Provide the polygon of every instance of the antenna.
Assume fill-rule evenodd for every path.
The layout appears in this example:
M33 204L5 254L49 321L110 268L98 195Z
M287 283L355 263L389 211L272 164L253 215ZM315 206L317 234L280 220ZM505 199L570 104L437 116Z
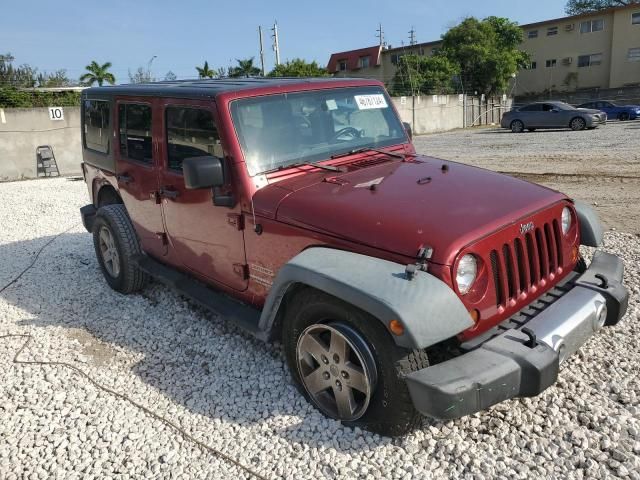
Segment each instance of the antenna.
M409 39L409 45L413 45L417 44L416 38L415 34L416 34L415 28L412 26L410 31L408 32L410 36Z
M275 21L273 26L271 30L272 30L273 34L272 33L273 45L273 49L275 52L275 62L276 66L280 64L280 54L279 43L278 30L277 21Z
M376 33L376 38L379 38L379 43L380 47L381 47L385 46L384 33L381 22L380 24L379 22L379 26L377 30L376 29L377 35Z
M264 56L263 39L262 28L260 25L258 28L259 37L260 57L262 76L265 76L265 65Z

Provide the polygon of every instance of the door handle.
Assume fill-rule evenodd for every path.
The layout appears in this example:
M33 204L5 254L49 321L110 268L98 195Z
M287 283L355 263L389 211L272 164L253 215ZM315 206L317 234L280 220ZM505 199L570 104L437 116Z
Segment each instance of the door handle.
M174 199L178 197L180 193L178 190L162 188L159 192L161 196L168 198Z
M115 175L118 182L121 182L126 184L133 183L134 180L133 177L126 173L124 174Z

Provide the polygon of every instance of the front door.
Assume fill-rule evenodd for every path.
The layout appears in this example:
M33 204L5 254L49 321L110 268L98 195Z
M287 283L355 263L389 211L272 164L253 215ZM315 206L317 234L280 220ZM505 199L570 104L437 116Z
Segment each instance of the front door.
M182 162L186 158L210 155L225 158L224 153L216 125L216 111L212 101L164 99L162 107L163 135L162 148L162 165L160 177L160 187L164 220L170 246L169 261L202 277L237 290L244 290L247 286L247 274L242 226L239 204L233 208L213 206L213 189L190 190L185 188L182 170Z
M160 116L154 107L154 102L147 98L123 97L116 99L117 117L117 124L114 131L117 136L115 150L117 177L121 196L145 251L151 255L161 257L168 253L160 203L157 196L159 175L158 134L161 128Z

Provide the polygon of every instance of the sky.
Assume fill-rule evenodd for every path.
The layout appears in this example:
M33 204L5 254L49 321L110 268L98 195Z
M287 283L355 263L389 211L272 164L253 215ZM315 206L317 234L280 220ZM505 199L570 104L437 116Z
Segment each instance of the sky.
M388 43L396 47L409 41L409 30L415 29L417 42L437 40L449 28L468 16L482 18L493 15L507 17L522 24L563 16L565 2L561 0L537 0L533 2L506 0L406 0L402 1L328 0L313 2L278 0L219 2L212 0L111 0L107 2L92 0L27 0L17 1L5 0L6 4L1 8L3 20L0 29L0 53L10 52L15 58L15 64L27 64L47 72L65 68L70 79L77 79L92 60L102 63L111 60L118 83L127 83L129 70L134 71L139 67L146 69L152 57L151 70L153 76L162 80L169 70L181 78L193 78L197 75L195 67L207 60L211 68L235 66L235 59L253 57L259 66L258 25L263 27L267 71L273 66L275 59L271 47L270 28L277 19L279 29L281 61L297 57L316 61L325 67L331 53L377 45L376 30L381 22Z

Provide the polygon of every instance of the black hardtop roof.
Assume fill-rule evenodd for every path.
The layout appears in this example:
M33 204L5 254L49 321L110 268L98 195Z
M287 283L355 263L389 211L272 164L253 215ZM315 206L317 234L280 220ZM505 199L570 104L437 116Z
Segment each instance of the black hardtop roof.
M167 97L207 97L211 98L221 93L226 92L242 91L270 87L294 85L306 85L316 83L338 83L348 81L360 80L365 81L366 79L323 77L309 78L269 77L235 78L165 81L111 86L94 87L83 90L83 96L106 95L166 96Z

